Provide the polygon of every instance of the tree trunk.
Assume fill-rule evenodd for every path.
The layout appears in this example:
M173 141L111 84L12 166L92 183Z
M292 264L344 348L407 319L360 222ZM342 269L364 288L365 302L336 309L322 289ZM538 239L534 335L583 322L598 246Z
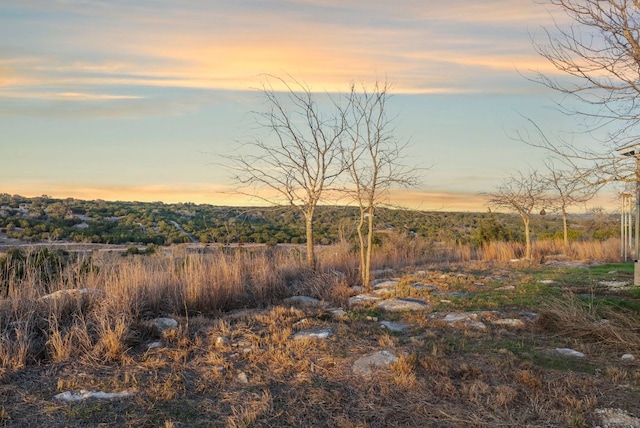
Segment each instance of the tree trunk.
M563 210L562 216L563 222L563 241L564 251L565 255L568 255L569 244L568 235L567 217L567 213Z
M306 238L307 258L307 264L310 269L315 269L316 263L314 248L313 225L313 213L305 213Z
M523 216L523 221L525 228L525 259L527 260L531 260L532 258L530 228L530 222L528 218L524 217Z
M365 239L363 233L364 222L365 216L365 212L363 208L361 208L357 227L357 231L359 242L360 269L360 275L363 287L368 291L368 285L366 281L369 275L364 273L367 272L366 265L366 250Z
M370 206L367 211L368 213L367 234L366 255L365 260L365 264L363 267L363 278L364 286L369 289L371 278L371 263L372 247L373 235L374 213L374 208Z

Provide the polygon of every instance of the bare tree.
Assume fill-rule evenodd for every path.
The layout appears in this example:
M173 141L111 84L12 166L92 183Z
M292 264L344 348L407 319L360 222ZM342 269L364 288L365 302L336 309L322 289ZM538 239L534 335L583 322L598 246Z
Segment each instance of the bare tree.
M342 172L341 140L346 128L344 112L337 104L330 100L327 105L320 105L309 86L289 76L289 80L268 75L261 89L266 105L266 111L254 112L257 125L269 131L267 136L245 144L242 154L226 156L232 163L240 193L251 195L272 204L289 205L298 209L305 219L307 258L308 266L315 267L314 237L313 228L316 209L324 194ZM274 87L273 82L287 89L279 93Z
M598 189L585 183L580 176L576 176L571 170L563 170L558 167L551 161L545 163L547 171L546 174L541 177L544 187L550 191L546 196L546 205L560 213L562 217L563 227L563 243L565 253L569 247L567 217L568 219L568 209L572 206L586 202L593 198Z
M597 186L614 181L633 182L636 186L636 210L640 213L640 148L639 139L640 57L640 0L545 0L550 4L557 7L569 20L569 24L563 24L564 20L557 20L555 28L546 31L546 43L535 43L536 50L554 66L559 73L538 73L535 80L560 93L565 97L559 107L564 113L582 118L587 131L605 131L606 136L600 147L592 148L581 147L567 141L551 142L544 137L532 144L545 148L562 157L581 176ZM640 285L640 264L636 263L634 271L634 285ZM636 233L635 259L640 258L640 236ZM640 216L636 216L636 231L640 229Z
M537 52L554 66L559 73L538 73L532 79L566 96L558 106L564 113L581 118L587 132L606 131L603 143L599 148L578 147L571 141L552 142L545 138L536 139L532 144L548 149L564 157L579 174L597 184L613 181L637 182L640 178L633 157L620 156L619 148L636 145L639 136L640 60L640 2L636 0L545 0L569 18L567 25L565 20L558 20L554 28L545 30L545 41L533 43ZM530 142L530 138L521 138Z
M408 143L399 141L395 138L391 120L387 114L387 102L390 96L389 92L390 86L386 82L381 84L377 82L372 88L352 84L348 99L346 112L348 141L344 149L346 165L351 179L346 192L355 202L359 209L359 216L356 228L359 247L361 281L364 287L368 288L370 284L375 212L377 208L386 201L392 188L417 185L417 168L405 164L405 152Z
M564 76L556 78L539 72L538 81L580 102L570 108L565 102L562 106L568 114L578 114L593 121L595 127L615 123L613 139L620 147L637 138L638 97L640 92L640 3L636 0L547 0L570 18L568 25L556 24L554 31L546 30L546 43L536 43L535 47L539 54L548 60Z
M530 226L531 218L534 208L543 206L546 202L545 195L545 188L542 178L534 171L526 175L521 172L519 174L510 176L492 193L481 194L488 198L489 205L498 208L504 208L516 211L523 222L525 234L525 259L530 260L532 259Z

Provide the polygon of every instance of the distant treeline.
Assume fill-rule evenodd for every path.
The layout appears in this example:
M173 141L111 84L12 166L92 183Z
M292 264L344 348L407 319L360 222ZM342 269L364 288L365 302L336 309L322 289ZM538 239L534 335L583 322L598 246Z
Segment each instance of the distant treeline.
M59 241L122 244L132 243L164 245L189 242L193 238L203 243L229 244L234 243L263 243L272 245L284 243L300 244L306 242L303 218L294 207L229 207L188 203L168 204L160 202L112 202L100 200L57 199L46 196L28 198L16 195L0 194L0 232L8 237L32 242ZM476 245L493 240L518 241L523 239L522 222L516 214L495 213L443 212L391 209L378 209L376 217L377 240L384 240L385 236L402 234L411 237L423 237L437 241ZM341 206L320 206L316 218L316 242L324 245L341 242L352 242L355 237L356 208ZM575 240L605 239L619 234L618 216L596 210L588 214L576 215L570 218L570 239ZM561 237L562 231L561 219L553 214L533 216L532 231L537 239ZM173 222L177 223L189 236L178 229Z

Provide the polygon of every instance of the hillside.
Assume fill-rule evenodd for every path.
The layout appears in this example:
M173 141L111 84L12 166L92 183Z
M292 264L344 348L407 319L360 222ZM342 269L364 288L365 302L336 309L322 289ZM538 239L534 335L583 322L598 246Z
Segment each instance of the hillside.
M232 207L187 203L173 204L93 200L57 199L46 196L27 198L16 195L0 194L0 238L15 239L25 242L63 242L117 244L145 244L168 245L174 243L194 242L224 244L237 243L296 244L305 243L304 226L300 213L291 207ZM376 218L379 241L388 233L422 237L441 242L469 244L477 244L491 240L518 241L522 239L521 222L518 216L504 213L432 212L381 208L377 212ZM320 206L316 218L315 238L318 245L352 241L355 235L356 210L352 207L336 206ZM606 239L619 233L617 216L596 212L588 215L576 215L571 218L571 238L576 239ZM557 237L561 230L561 221L556 215L534 216L531 227L536 238Z

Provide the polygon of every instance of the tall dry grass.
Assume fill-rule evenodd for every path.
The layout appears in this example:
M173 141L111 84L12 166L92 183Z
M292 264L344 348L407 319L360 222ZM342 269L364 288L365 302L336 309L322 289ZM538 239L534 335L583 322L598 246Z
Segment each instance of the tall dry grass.
M585 260L618 261L620 258L620 240L616 238L612 238L605 241L585 241L571 242L566 250L562 240L541 240L532 242L532 260L536 262L542 262L549 258L565 258L571 260ZM492 241L483 244L477 254L478 259L484 261L496 261L505 262L510 260L523 258L525 250L523 243L513 242Z
M288 295L295 294L312 276L300 254L286 250L272 249L257 251L218 251L206 254L190 253L184 248L177 247L165 255L123 257L117 253L94 253L90 259L82 257L65 267L55 281L43 284L41 278L28 273L20 277L15 276L8 279L7 298L0 301L0 369L17 368L44 361L60 362L75 358L88 358L101 361L125 361L128 349L140 342L148 332L141 326L144 320L161 316L179 316L210 315L236 308L265 306ZM89 259L92 267L79 276L80 266L86 266Z
M303 252L298 248L283 247L252 249L215 249L208 253L192 253L185 247L177 246L155 255L122 256L118 253L94 252L60 268L60 273L51 281L45 282L42 276L32 272L7 278L4 287L7 297L0 300L0 370L20 368L33 363L66 361L71 359L86 358L98 361L127 361L128 350L145 339L150 332L143 327L145 320L161 316L208 316L238 308L266 306L290 295L304 294L341 304L350 294L349 286L357 284L359 278L356 253L347 246L321 247L318 252L318 271L307 269ZM472 260L503 261L521 257L522 245L515 243L490 243L477 250L465 245L440 243L402 235L388 235L383 245L374 252L372 269L396 269L436 262L464 262ZM567 258L617 260L619 241L612 240L603 242L572 243ZM538 260L563 252L559 241L539 241L534 244L534 256ZM55 297L43 298L46 293L57 293ZM71 289L76 293L63 293Z
M611 349L619 352L634 353L640 352L640 318L637 313L586 301L573 294L565 294L561 298L551 297L540 307L538 323L542 328L552 331L556 334L595 343L602 347Z

